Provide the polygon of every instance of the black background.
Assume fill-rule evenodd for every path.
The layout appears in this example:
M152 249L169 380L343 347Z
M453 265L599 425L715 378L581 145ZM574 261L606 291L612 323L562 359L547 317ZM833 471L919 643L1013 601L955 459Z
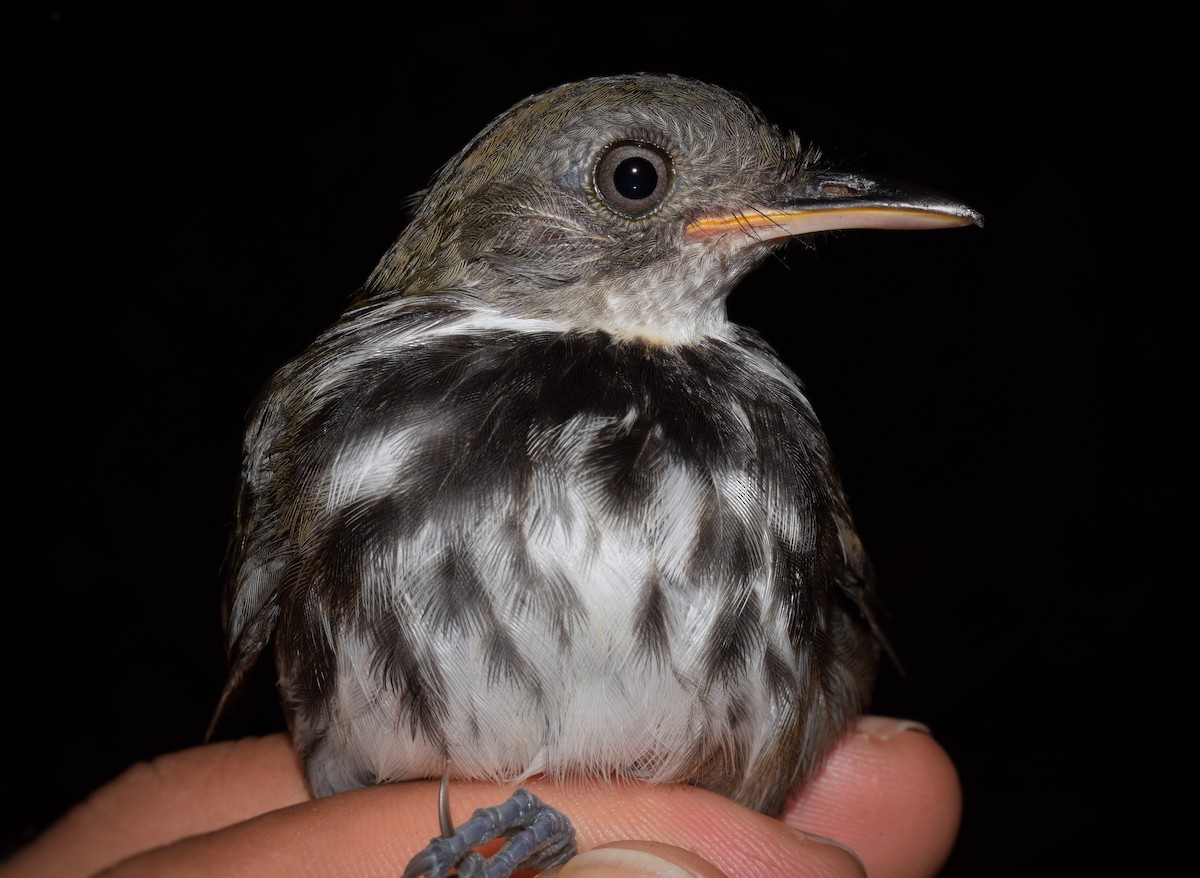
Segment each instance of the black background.
M763 331L802 377L831 438L891 613L889 628L908 673L884 672L875 710L924 720L957 761L965 789L965 821L947 876L1118 866L1153 844L1162 812L1155 794L1186 738L1173 714L1190 696L1177 677L1171 622L1186 610L1195 575L1176 562L1187 542L1183 453L1190 450L1183 345L1195 284L1174 274L1193 224L1171 222L1170 206L1188 199L1196 100L1181 14L1145 4L1088 3L935 7L922 4L493 4L482 13L457 5L411 13L398 4L320 13L274 4L57 3L6 7L2 25L4 222L8 571L3 588L3 836L10 849L131 762L199 743L224 677L218 604L243 416L261 382L333 319L404 224L403 200L495 114L530 92L586 75L644 70L686 73L743 91L777 121L816 142L839 164L936 185L985 213L988 227L927 234L862 232L825 236L813 250L796 246L745 282L729 303L733 316Z

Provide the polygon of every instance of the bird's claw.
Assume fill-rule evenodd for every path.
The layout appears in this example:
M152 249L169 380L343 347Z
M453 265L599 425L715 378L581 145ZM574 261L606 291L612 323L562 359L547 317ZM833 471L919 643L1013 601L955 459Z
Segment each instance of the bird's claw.
M520 869L531 868L540 869L562 864L576 853L574 827L563 813L544 803L521 787L505 802L497 806L479 809L450 835L436 837L411 860L403 874L403 878L444 878L455 871L460 878L507 878ZM485 858L473 850L476 846L503 836L509 839L493 856Z

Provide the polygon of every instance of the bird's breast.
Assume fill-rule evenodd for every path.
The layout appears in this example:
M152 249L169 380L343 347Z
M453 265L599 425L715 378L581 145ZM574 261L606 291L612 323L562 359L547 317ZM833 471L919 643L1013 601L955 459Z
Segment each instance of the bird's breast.
M352 371L327 383L339 391L314 398L304 418L273 434L302 460L288 473L294 547L283 580L296 584L280 614L281 674L300 734L341 742L320 747L335 789L352 753L371 754L358 772L386 780L435 772L448 752L465 775L508 777L534 771L639 772L650 779L675 779L701 739L746 751L773 708L769 689L742 685L765 662L790 667L801 613L796 590L815 552L831 500L814 489L828 460L823 438L794 379L764 350L722 342L682 350L616 342L604 334L446 331L356 360ZM329 649L311 651L312 640L327 640Z

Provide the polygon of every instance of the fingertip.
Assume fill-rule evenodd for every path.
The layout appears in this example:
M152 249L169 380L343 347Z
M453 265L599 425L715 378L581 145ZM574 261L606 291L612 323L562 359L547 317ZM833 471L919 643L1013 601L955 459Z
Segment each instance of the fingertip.
M883 717L864 717L833 751L822 771L807 782L790 803L782 818L788 825L841 840L859 854L870 875L899 878L935 874L949 855L960 827L962 794L959 776L949 755L922 723Z

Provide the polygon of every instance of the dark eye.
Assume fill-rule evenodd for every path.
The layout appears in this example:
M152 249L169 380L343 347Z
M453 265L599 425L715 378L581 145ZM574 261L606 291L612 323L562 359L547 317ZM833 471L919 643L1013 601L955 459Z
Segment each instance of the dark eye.
M669 158L662 150L644 143L623 142L614 145L602 155L596 167L594 181L597 194L612 210L629 217L639 217L650 213L663 202L670 182L671 168Z

